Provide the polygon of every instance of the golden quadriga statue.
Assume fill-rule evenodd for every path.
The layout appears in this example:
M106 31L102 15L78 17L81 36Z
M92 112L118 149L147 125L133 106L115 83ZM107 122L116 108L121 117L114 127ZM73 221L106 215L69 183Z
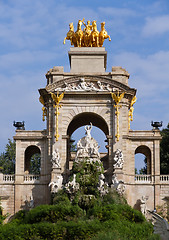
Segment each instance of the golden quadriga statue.
M97 29L97 26L96 21L93 21L91 26L90 21L87 21L87 24L85 24L84 19L83 17L83 20L79 20L77 26L77 30L78 31L74 32L74 28L73 23L70 23L69 26L69 31L66 36L63 43L64 43L64 45L66 40L70 40L72 46L73 45L75 47L102 47L105 39L109 38L109 41L111 41L111 39L110 37L105 29L105 22L102 22L101 25L101 29L100 33ZM82 23L85 27L82 31Z

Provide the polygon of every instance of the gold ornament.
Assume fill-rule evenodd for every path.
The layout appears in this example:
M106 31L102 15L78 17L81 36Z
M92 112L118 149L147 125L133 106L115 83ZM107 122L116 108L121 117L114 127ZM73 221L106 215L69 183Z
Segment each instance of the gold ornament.
M113 93L111 93L112 98L115 102L117 104L114 104L115 110L116 110L115 113L117 121L117 131L115 136L118 142L120 137L119 130L119 117L120 111L119 113L119 108L121 108L121 104L120 106L119 103L122 99L124 96L125 92L124 92L120 94L119 95L119 91L117 94Z
M43 111L42 120L45 121L45 116L47 119L47 109L46 109L44 100L42 96L40 96L39 99L40 103L43 105L42 110Z
M136 96L134 96L131 101L129 110L128 115L128 128L130 131L130 121L133 121L133 115L134 107L133 106L134 104L137 100Z
M53 106L54 107L56 111L55 110L56 120L56 132L55 137L57 142L59 137L58 130L58 117L60 113L59 112L59 108L63 107L62 106L60 103L60 101L63 99L64 95L64 91L63 93L59 95L59 94L57 91L57 96L53 93L52 92L50 93L52 98L55 103Z
M87 24L85 24L84 19L83 17L83 20L79 20L77 26L77 30L78 31L74 32L74 28L73 23L70 23L69 26L69 30L63 42L65 45L65 41L70 39L71 45L74 45L74 47L102 47L105 39L109 38L109 41L111 41L111 39L106 30L105 29L105 22L102 22L101 25L101 29L100 33L97 29L97 25L95 19L92 23L92 25L90 25L90 21L87 21ZM85 27L82 31L82 23Z

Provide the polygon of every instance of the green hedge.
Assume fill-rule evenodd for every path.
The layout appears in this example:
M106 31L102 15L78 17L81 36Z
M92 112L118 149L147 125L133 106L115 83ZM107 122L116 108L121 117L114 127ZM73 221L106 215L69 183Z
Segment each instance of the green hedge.
M110 220L103 223L97 220L89 220L87 221L80 221L76 222L74 221L53 223L43 222L35 224L21 224L19 225L10 223L0 227L0 239L5 240L24 240L22 239L29 240L34 240L42 239L53 240L57 239L68 240L81 240L94 239L98 240L102 238L104 240L108 239L121 240L152 240L159 239L158 236L152 234L152 225L146 222L141 224L135 223L131 224L130 222L126 221L112 221Z
M24 220L23 218L23 223L27 224L31 223L46 222L50 222L54 223L58 221L66 221L75 220L83 216L83 211L79 206L75 205L76 206L70 205L65 205L63 202L61 205L61 203L57 205L41 205L33 209L26 214Z

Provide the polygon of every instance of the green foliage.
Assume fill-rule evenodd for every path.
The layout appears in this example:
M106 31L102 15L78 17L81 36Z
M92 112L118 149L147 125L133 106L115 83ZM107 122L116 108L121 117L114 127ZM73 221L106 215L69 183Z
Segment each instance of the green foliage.
M7 174L14 174L15 170L15 160L16 150L16 146L15 141L13 141L9 139L8 138L8 143L6 145L5 152L3 152L0 156L0 164L2 171L2 173Z
M158 236L154 237L152 224L148 223L140 212L131 208L127 203L125 199L120 196L117 192L111 191L106 195L102 197L97 189L98 182L100 174L103 173L103 168L102 164L98 162L94 163L89 163L87 159L78 163L74 163L71 174L70 180L73 180L73 174L76 174L76 181L79 185L79 190L74 193L73 198L70 196L70 192L66 188L57 192L53 197L53 201L54 205L41 205L29 211L21 211L17 213L11 222L3 226L0 226L0 239L4 240L9 239L14 239L21 240L25 239L32 240L45 239L50 240L69 240L67 239L76 240L86 240L93 239L97 240L101 239L128 240L157 240Z
M145 166L139 170L139 174L147 174L147 157L145 157L144 160Z
M126 199L118 194L117 191L113 190L114 191L110 190L109 190L108 194L107 194L102 198L103 204L127 204L127 203Z
M101 222L95 219L91 220L85 220L71 221L60 221L56 223L43 222L31 224L22 224L18 225L13 223L7 224L0 228L0 239L4 240L9 239L20 239L18 240L27 239L35 240L40 239L60 239L65 240L69 239L74 240L85 240L90 239L97 240L102 239L106 240L112 239L119 240L124 240L128 239L133 240L137 239L138 240L157 240L159 239L157 235L153 235L152 232L153 230L152 225L147 222L141 223L133 223L126 221L121 220L117 221L108 220L110 221Z
M91 195L98 196L98 192L97 187L99 179L100 174L103 173L103 167L102 163L99 163L98 161L90 163L87 160L89 159L84 159L78 163L74 162L72 170L72 174L76 174L76 178L77 184L78 182L80 186L80 190L81 194L85 194Z
M108 204L102 203L102 205L96 205L88 211L88 217L91 218L96 218L103 222L109 220L118 221L123 220L132 222L139 223L145 222L145 219L143 215L139 211L132 209L129 205L125 204L126 205L120 204Z
M54 194L53 197L52 203L55 205L56 204L63 203L64 201L64 204L68 205L72 204L71 203L68 197L68 196L64 190L60 190L56 193L58 194Z
M43 222L49 222L53 223L59 221L66 221L75 220L83 216L83 211L78 205L74 206L69 204L65 204L63 201L62 203L55 205L41 205L35 208L28 212L26 212L20 211L16 217L11 221L16 223L18 218L18 223L22 223L29 224ZM24 215L25 213L25 217Z
M160 146L160 153L161 167L160 165L161 174L168 174L169 172L169 125L168 123L167 128L165 128L161 131L162 139Z
M13 216L11 221L14 223L19 223L17 224L22 223L23 223L24 217L25 219L26 213L29 211L25 210L21 210L19 211Z
M1 226L6 218L7 218L8 214L4 215L2 213L2 207L0 207L0 224Z
M30 160L30 169L29 173L32 174L40 174L41 160L41 155L38 153L37 153L33 155Z

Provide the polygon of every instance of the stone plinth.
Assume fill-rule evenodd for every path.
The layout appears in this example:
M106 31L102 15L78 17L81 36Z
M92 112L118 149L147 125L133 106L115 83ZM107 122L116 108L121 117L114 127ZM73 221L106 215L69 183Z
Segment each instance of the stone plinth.
M82 47L80 48L76 47L72 47L69 52L70 68L70 72L75 73L97 73L95 72L104 73L106 69L107 56L107 52L106 52L104 47Z

